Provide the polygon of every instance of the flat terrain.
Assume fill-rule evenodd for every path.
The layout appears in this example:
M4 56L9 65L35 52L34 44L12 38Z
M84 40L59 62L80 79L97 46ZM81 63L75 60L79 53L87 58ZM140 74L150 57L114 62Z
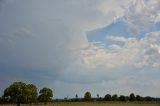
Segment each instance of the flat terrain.
M82 103L84 102L79 102L77 103L55 103L54 106L160 106L160 104L145 104L131 103L110 103L98 102L84 103L86 102Z
M142 104L138 103L112 103L98 102L88 102L90 103L82 102L61 102L59 103L50 104L44 105L20 105L23 106L160 106L160 104L145 103ZM1 106L17 106L15 105L0 105Z

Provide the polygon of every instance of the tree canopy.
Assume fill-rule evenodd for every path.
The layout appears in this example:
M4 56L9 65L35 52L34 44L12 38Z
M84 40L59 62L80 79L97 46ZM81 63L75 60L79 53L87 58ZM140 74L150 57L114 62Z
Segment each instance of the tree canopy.
M49 102L52 100L53 94L52 90L49 88L44 88L40 90L39 94L40 94L38 98L40 102L44 102L44 104L48 104L46 103Z
M116 95L115 93L112 97L113 102L114 101L117 101L118 99L117 93Z
M36 102L37 100L38 95L37 88L36 86L32 84L28 84L27 87L27 94L28 92L27 99L28 104L29 103Z
M85 101L91 101L91 97L92 99L91 94L90 92L86 92L84 96Z
M104 100L109 101L111 101L111 95L110 94L106 94L104 98Z
M135 101L136 99L135 95L133 94L135 93L131 93L129 97L130 102L131 101Z
M4 90L4 92L3 96L4 100L5 100L17 103L17 106L20 106L20 103L28 103L28 102L30 103L35 102L36 98L37 100L37 90L36 86L32 84L28 84L28 85L23 82L14 82L14 83L9 86L9 87Z
M119 100L120 101L126 101L126 97L124 95L120 95Z

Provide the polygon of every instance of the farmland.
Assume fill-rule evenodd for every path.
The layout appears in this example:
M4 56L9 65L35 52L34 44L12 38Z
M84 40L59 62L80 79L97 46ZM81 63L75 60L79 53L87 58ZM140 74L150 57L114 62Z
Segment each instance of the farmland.
M44 104L40 105L26 105L28 104L24 105L24 104L20 106L160 106L160 104L156 103L158 104L152 103L124 103L110 102L56 102L58 103L43 105ZM15 105L0 105L1 106L17 106Z
M55 103L55 105L53 106L160 106L160 104L150 104L144 103L146 104L132 103L117 103L111 102L113 103L99 102L88 102L90 103L84 102L80 102L76 103L74 102L72 103Z

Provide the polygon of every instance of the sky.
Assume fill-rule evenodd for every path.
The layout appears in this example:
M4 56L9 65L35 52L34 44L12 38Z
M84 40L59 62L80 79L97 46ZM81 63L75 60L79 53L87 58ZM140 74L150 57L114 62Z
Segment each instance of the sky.
M54 98L62 98L66 97L73 98L77 93L79 97L83 97L86 91L90 91L94 98L98 93L102 98L106 94L128 95L133 92L143 96L149 96L160 97L160 48L160 0L0 0L0 94L2 95L5 88L15 81L21 81L35 84L39 89L46 87L53 89L54 94Z

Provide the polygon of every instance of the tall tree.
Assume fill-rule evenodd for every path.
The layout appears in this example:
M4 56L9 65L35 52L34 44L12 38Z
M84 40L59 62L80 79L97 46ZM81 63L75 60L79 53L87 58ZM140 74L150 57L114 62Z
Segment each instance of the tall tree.
M8 98L9 100L10 101L18 103L17 104L17 106L20 106L20 103L26 102L26 94L27 96L26 88L26 84L22 82L14 82L14 83L9 86L9 87L4 90L3 98Z
M27 89L26 93L27 91L27 102L31 104L34 102L38 101L37 100L38 95L37 88L36 86L32 84L28 84L27 87L26 91Z
M105 101L111 101L111 95L110 94L106 94L104 98Z
M136 95L136 101L142 101L143 99L140 95Z
M135 93L131 93L129 97L130 102L131 101L135 101L136 99L135 95L133 94Z
M152 101L154 99L152 97L148 96L144 97L144 100L147 101Z
M126 97L124 95L120 95L119 100L120 101L126 101Z
M38 98L38 99L40 102L44 102L44 104L47 104L48 101L49 103L52 99L53 95L53 91L49 88L44 88L40 90L39 94L40 94Z
M114 101L117 101L118 99L117 93L116 95L115 93L112 97L113 102Z
M91 101L91 97L92 99L91 94L90 92L86 92L84 96L84 100L87 101Z
M98 100L100 96L98 95L100 94L97 94L97 98Z
M78 94L77 95L76 93L75 98L78 99Z
M1 96L0 98L0 104L4 103L3 102L3 100Z
M20 103L31 103L36 101L37 97L37 90L36 86L32 84L28 84L28 86L26 83L22 82L14 82L14 83L9 86L9 87L4 90L3 99L14 103L17 103L17 106L20 106Z

